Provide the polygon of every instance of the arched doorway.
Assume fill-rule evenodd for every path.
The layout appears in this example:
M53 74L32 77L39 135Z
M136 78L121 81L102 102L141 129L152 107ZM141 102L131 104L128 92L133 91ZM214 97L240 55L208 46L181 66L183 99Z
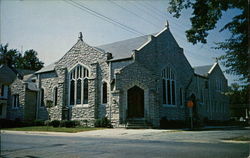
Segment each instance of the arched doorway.
M135 86L131 88L127 91L127 95L128 111L128 118L140 118L144 117L144 90L138 87L139 86Z

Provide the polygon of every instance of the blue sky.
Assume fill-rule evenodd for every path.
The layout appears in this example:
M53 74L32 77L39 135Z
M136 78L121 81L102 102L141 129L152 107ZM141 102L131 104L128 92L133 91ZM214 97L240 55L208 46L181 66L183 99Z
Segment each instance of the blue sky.
M47 65L59 59L76 43L79 32L83 32L83 40L90 45L95 46L140 36L141 34L135 32L132 33L106 21L90 14L87 12L71 5L63 0L47 0L43 1L35 0L1 0L0 20L0 43L9 43L9 49L14 48L20 50L35 49L38 53L38 57ZM219 22L216 29L210 32L208 39L208 44L203 44L193 45L187 42L184 31L190 28L190 24L189 19L192 15L190 10L183 11L182 16L178 19L174 18L167 12L168 0L120 1L110 1L98 0L92 1L75 1L103 15L146 35L158 32L162 30L167 20L169 21L170 29L179 44L184 50L185 54L192 66L208 65L214 63L214 57L222 55L223 51L211 49L215 42L221 41L230 36L230 32L225 32L219 33L218 30L231 19L233 15L239 13L235 10L225 13ZM231 84L235 77L226 75Z

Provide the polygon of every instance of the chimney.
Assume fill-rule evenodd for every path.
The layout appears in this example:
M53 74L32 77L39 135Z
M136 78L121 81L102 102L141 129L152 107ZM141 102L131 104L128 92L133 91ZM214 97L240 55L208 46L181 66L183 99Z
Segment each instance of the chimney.
M106 53L107 57L107 60L109 60L113 58L112 53L108 52Z

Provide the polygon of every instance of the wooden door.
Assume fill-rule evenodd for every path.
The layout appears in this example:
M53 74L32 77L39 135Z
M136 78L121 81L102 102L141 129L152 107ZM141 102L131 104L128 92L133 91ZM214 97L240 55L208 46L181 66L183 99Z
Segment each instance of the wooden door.
M127 93L128 94L127 97L128 101L127 99L128 105L128 118L140 118L144 117L144 90L138 87L139 86L135 86L131 88L130 88Z

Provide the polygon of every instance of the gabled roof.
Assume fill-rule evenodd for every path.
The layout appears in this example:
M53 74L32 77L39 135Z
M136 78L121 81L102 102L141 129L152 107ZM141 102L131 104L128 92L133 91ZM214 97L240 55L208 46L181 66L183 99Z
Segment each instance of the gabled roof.
M36 74L39 73L47 72L54 71L54 70L56 63L57 62L55 62L51 64L46 66L39 70L35 72Z
M194 67L193 66L195 74L203 76L205 76L205 77L209 75L207 74L210 74L214 68L217 64L217 63L212 64L214 65L207 65Z
M0 65L0 75L1 73L0 78L0 83L9 84L11 84L14 80L16 78L16 74L12 69L5 65Z
M145 43L150 39L148 38L152 35L144 35L146 36L142 36L129 39L116 42L108 44L97 46L96 48L102 51L108 52L113 54L113 59L119 59L132 57L131 56L132 51L137 49L139 48Z

